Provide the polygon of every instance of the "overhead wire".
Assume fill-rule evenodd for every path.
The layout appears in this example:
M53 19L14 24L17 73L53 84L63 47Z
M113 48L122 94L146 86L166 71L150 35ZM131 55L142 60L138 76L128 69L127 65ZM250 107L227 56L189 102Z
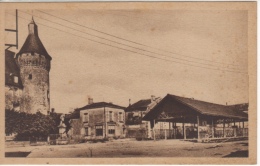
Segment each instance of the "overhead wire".
M88 40L94 42L104 45L105 45L119 49L123 50L137 54L146 56L151 58L158 59L168 62L173 62L178 64L182 64L184 65L196 67L208 69L219 71L228 72L238 73L243 74L248 74L245 72L230 70L228 70L212 68L200 66L184 63L177 62L172 60L169 60L161 58L158 57L145 54L134 51L119 47L105 43L101 42L91 39L81 36L71 33L68 32L60 29L58 28L57 28L42 24L43 23L38 23L36 24L42 25L49 28L54 29L58 31L66 33L74 36ZM25 20L29 20L30 22L30 19L27 19L20 16L17 17L21 18ZM16 16L12 14L7 12L7 14L14 16Z
M90 36L94 36L94 37L109 41L117 44L125 46L139 50L147 52L161 56L167 57L183 61L186 61L191 63L195 63L208 66L221 67L227 68L228 69L232 69L236 70L238 68L231 68L227 66L216 66L212 64L203 63L190 60L183 59L170 56L165 55L150 51L140 48L132 46L122 43L112 40L102 37L88 33L87 32L76 29L63 24L58 23L54 21L34 15L34 17L41 18L39 19L45 20L52 23L65 27L69 28L76 31L86 34ZM32 14L19 10L20 12L30 15Z
M176 55L181 55L181 56L190 58L204 61L209 61L207 62L222 64L234 66L239 66L235 64L230 64L226 63L218 62L210 60L208 60L200 58L189 56L173 52L166 50L168 51L158 48L157 48L144 44L130 40L120 37L110 34L106 32L101 31L91 27L79 24L80 23L70 21L70 20L65 19L61 17L56 16L52 14L39 10L35 10L37 11L45 14L62 20L79 26L95 31L109 36L114 37L118 39L122 40L139 45L140 45L151 48L156 49L161 51L170 53Z

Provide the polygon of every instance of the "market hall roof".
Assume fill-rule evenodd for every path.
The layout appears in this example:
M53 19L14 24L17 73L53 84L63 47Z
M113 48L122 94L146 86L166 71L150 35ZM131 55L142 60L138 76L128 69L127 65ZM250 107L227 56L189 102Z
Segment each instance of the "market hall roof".
M46 50L41 41L38 35L38 27L32 17L32 20L28 25L29 34L28 35L25 42L24 43L20 50L17 54L18 55L20 55L24 53L37 53L41 55L44 55L46 58L51 60L52 59L51 57Z
M239 105L245 105L242 110L248 109L248 104L241 104L234 106L235 105L222 105L193 99L194 98L189 98L177 96L169 94L168 94L149 112L145 115L144 120L151 120L158 116L159 116L159 114L166 110L170 112L175 112L174 108L176 103L177 103L186 107L184 108L188 108L194 112L198 114L202 114L202 115L218 117L229 118L239 119L244 120L248 120L248 114L245 113L238 109L237 108L237 107L241 108L240 107Z

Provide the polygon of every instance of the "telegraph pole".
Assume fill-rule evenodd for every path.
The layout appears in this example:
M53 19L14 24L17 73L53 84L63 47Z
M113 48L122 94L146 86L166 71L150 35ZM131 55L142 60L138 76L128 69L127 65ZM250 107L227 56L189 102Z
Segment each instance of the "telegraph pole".
M16 47L17 50L18 48L18 11L16 8L16 29L5 29L5 31L11 32L15 32L16 34L16 44L12 44L6 43L5 46L7 46L6 50L7 50L12 47Z

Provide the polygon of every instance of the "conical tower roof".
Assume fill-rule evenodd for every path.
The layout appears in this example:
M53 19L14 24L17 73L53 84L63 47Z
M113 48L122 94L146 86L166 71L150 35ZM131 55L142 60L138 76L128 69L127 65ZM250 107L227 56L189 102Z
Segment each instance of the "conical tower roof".
M25 42L20 50L17 54L17 55L21 55L23 53L33 53L31 52L37 53L41 55L47 56L46 57L46 58L51 60L52 59L51 57L46 50L41 41L38 35L38 27L35 23L33 17L32 20L28 25L29 34L28 35Z

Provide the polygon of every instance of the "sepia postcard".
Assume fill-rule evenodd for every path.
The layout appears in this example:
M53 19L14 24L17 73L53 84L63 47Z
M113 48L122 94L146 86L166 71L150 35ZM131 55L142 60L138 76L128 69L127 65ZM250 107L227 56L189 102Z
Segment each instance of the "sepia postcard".
M256 158L256 46L256 2L83 2L81 3L0 3L1 15L0 23L1 31L1 84L1 125L1 164L149 164L256 164Z

